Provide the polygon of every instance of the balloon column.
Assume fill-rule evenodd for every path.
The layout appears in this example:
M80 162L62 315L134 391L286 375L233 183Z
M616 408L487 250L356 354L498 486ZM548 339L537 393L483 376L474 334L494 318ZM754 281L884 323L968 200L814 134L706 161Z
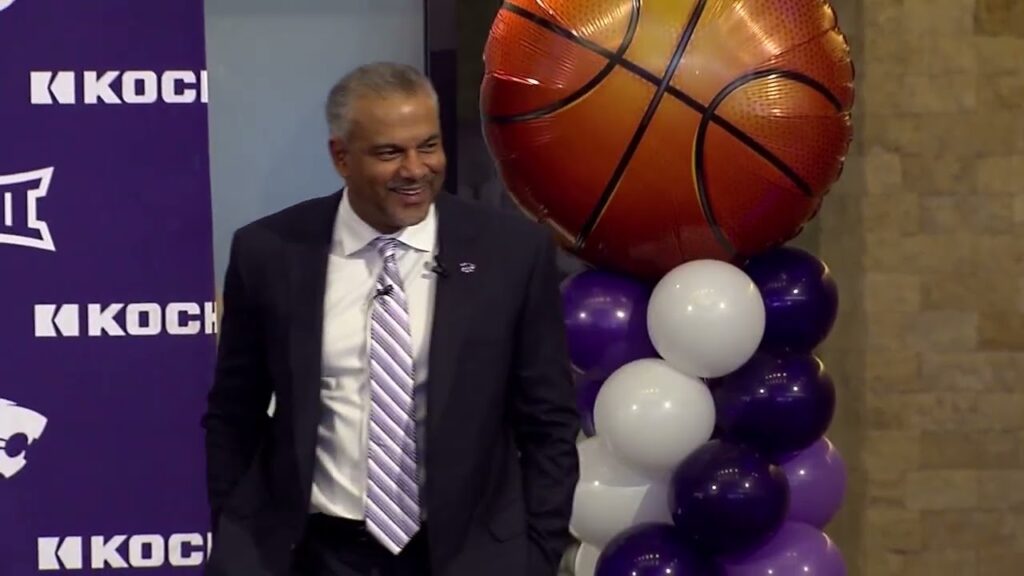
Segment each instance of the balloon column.
M843 556L823 530L841 506L845 490L844 462L825 435L835 413L836 387L815 350L833 329L838 303L837 289L828 267L811 253L786 245L817 212L830 186L839 177L850 140L854 74L847 43L827 0L508 0L497 14L485 51L486 70L481 93L485 138L511 196L527 214L549 225L564 247L592 266L562 283L565 318L585 433L577 445L582 466L570 528L581 543L574 564L578 576L844 576Z

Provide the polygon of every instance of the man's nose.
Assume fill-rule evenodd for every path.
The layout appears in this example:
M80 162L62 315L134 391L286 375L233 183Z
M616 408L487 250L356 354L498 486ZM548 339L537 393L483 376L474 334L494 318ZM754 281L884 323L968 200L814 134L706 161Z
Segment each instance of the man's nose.
M417 151L412 151L405 156L400 168L399 174L404 178L418 180L426 177L430 170L428 165L424 161Z

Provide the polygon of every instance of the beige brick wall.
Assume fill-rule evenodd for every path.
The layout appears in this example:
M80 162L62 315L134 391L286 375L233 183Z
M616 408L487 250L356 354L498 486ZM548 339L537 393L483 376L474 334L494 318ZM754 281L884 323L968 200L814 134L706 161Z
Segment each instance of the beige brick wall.
M832 191L818 219L797 242L815 251L829 263L839 283L842 303L837 326L820 353L839 385L839 410L830 434L846 457L852 484L844 510L829 529L843 549L853 576L1013 576L1024 574L1024 0L833 0L853 48L857 66L856 140L842 179Z

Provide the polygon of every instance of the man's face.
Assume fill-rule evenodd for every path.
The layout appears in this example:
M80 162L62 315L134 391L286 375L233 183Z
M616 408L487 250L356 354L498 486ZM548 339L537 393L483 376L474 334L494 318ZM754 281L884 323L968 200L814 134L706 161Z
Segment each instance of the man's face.
M383 98L362 96L355 99L351 109L351 120L348 138L333 138L329 144L336 169L346 181L350 201L357 214L380 232L391 233L422 221L443 185L446 163L442 142L438 111L431 96L425 93L414 95L394 95Z

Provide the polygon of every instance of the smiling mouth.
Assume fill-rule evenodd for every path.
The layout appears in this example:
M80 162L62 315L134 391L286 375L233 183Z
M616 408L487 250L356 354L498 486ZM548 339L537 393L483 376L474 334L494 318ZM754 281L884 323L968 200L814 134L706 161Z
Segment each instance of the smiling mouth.
M394 187L390 188L391 191L404 196L413 197L420 195L426 191L426 185L416 185L414 186L408 186Z

